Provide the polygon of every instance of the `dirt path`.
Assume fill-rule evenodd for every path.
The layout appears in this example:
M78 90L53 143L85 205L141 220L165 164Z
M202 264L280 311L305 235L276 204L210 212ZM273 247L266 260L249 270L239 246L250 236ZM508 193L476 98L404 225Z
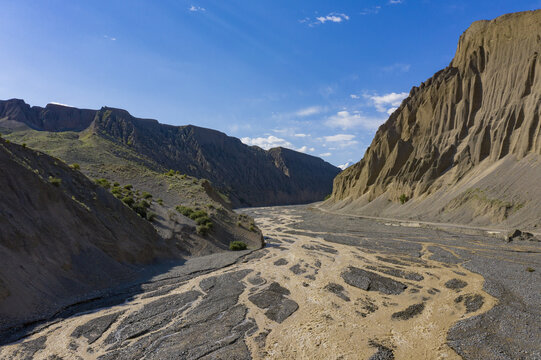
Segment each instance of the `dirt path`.
M461 357L447 345L448 332L457 322L489 311L498 301L483 290L483 277L466 269L459 248L433 241L421 232L402 237L381 233L381 242L346 226L340 231L316 231L298 228L303 221L297 209L287 208L249 210L266 236L268 246L247 256L231 266L188 279L165 274L132 299L121 305L73 316L58 322L17 343L0 348L0 359L153 359L181 358L192 359L243 359L247 358L298 359L369 359L429 359L456 359ZM475 251L483 252L483 243Z

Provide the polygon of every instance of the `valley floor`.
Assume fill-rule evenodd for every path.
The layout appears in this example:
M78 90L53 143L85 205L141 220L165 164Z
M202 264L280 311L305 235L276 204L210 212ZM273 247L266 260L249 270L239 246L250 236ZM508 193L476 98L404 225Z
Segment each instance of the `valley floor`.
M227 253L191 260L185 265L172 268L142 285L140 291L122 304L85 312L42 326L24 340L0 347L0 359L245 359L254 358L299 359L541 359L539 319L541 315L541 246L537 243L506 243L479 230L443 229L329 214L307 206L290 206L242 210L255 218L266 237L267 247L250 253Z

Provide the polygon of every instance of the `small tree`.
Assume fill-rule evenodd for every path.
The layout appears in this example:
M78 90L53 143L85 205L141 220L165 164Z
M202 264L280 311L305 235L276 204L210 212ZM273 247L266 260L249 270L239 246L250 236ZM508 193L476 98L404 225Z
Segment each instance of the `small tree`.
M230 242L229 249L233 251L238 251L245 250L247 249L247 245L244 242L240 241L232 241L234 242Z

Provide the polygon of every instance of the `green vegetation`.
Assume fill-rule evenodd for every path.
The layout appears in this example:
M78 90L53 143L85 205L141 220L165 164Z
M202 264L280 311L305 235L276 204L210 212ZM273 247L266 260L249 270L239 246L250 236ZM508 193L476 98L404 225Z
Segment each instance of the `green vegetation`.
M254 225L250 225L249 230L253 232L257 231L256 230L255 226Z
M205 235L213 228L213 223L211 219L208 215L208 213L203 210L195 210L191 208L184 206L180 205L176 206L176 210L183 215L195 221L197 225L197 233L201 235Z
M70 165L71 168L75 170L80 170L80 165L78 163L74 163Z
M49 177L49 181L52 185L57 186L57 187L61 185L62 181L62 179L56 177L50 176Z
M176 174L174 170L172 169L169 170L169 171L165 173L165 175L170 176L174 176Z
M135 201L132 196L124 196L126 197L122 198L122 202L131 207L134 205Z
M247 250L247 246L244 242L240 241L232 241L234 242L230 242L229 247L230 250L235 251Z
M27 147L26 143L22 143L22 147L25 148Z
M159 198L157 201L158 204L163 206L163 199Z
M406 194L402 194L399 199L401 204L402 204L406 203L409 199L409 198Z
M153 196L149 193L145 191L142 193L142 197L145 199L151 199L152 197Z
M526 270L528 272L533 272L536 270L531 267L527 267Z
M326 200L330 199L331 195L332 194L329 194L325 196L324 200Z
M99 178L94 180L96 184L106 189L110 189L110 184L108 180L104 178Z

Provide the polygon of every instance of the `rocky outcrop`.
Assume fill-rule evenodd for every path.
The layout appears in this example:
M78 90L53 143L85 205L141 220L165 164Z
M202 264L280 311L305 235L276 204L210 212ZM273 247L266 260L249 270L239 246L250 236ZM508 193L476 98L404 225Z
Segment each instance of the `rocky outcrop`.
M84 130L120 145L119 156L130 153L130 160L135 160L156 171L166 171L170 169L199 178L209 179L216 188L230 197L234 207L277 205L305 203L321 200L331 192L333 179L340 169L318 158L288 149L277 148L266 151L258 147L245 145L238 139L217 131L190 125L184 126L174 126L162 124L155 120L134 118L125 110L105 107L97 111L84 110L48 104L45 109L35 107L31 108L21 100L0 101L0 127L12 131L24 132L29 127L34 130L57 131L70 130L80 132ZM88 162L89 155L69 160L83 164ZM31 146L47 152L47 144L42 143ZM56 123L49 119L59 119ZM139 155L134 159L133 154Z
M514 191L505 179L490 179L499 171L509 173L511 168L521 168L521 178L541 180L541 75L541 10L501 16L495 20L475 22L460 38L456 54L449 66L410 91L409 96L379 129L361 161L338 175L334 182L332 199L325 205L337 209L349 206L349 210L382 215L414 215L446 213L445 206L468 190L479 190L487 193L486 199L500 200L489 204L497 215L485 219L484 223L494 223L502 220L502 210L506 220L512 211L505 212L505 203L522 208L526 205L533 195L541 195L540 190L523 197L519 191ZM399 211L395 206L402 194L413 201ZM454 195L445 202L437 201L444 190ZM536 207L536 213L529 215L530 219L540 214L541 209ZM452 208L457 214L464 209L459 207ZM524 179L518 179L514 186L519 186Z
M23 128L28 127L35 130L59 132L57 131L80 131L88 127L94 118L96 111L71 107L58 104L47 104L45 108L34 106L31 107L22 100L18 99L11 99L6 101L0 101L0 127L10 127Z

